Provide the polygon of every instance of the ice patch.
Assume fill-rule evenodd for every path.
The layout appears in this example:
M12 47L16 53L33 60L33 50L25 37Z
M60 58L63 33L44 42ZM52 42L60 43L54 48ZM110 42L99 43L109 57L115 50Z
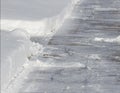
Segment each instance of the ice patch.
M74 68L79 67L77 68L82 68L87 67L85 65L78 62L66 63L68 62L64 63L60 63L48 62L44 63L46 62L42 62L38 60L33 64L33 65L37 67L45 68L45 69L54 67L57 68Z
M97 54L91 54L91 56L90 54L88 58L93 59L100 60L101 59L99 55Z
M96 7L95 10L98 11L118 11L118 9L116 8L108 8Z
M115 43L119 43L120 45L120 36L119 36L115 38L100 38L96 37L94 40L94 41L103 42Z

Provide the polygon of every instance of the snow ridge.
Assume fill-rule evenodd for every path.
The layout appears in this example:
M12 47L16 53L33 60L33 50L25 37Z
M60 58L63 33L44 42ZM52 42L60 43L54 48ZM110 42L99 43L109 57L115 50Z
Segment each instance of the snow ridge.
M37 51L41 49L42 49L42 45L36 44L30 41L30 37L35 36L40 36L49 37L48 39L47 37L47 42L50 39L61 26L65 20L66 19L69 17L74 7L74 5L80 0L71 0L67 7L57 16L55 16L51 18L47 18L43 19L40 21L24 21L18 20L2 19L1 22L1 26L2 32L1 30L2 36L1 34L2 42L2 48L1 46L2 54L2 64L1 62L2 68L1 67L2 71L1 70L2 77L2 93L6 93L10 92L9 89L11 89L15 78L16 80L19 76L20 72L24 70L23 68L26 63L28 67L30 65L29 62L31 62L27 59L32 55L37 55ZM13 81L12 83L10 82ZM7 71L6 69L7 67ZM14 90L13 88L12 90ZM13 93L12 91L11 93ZM4 78L5 77L7 78Z

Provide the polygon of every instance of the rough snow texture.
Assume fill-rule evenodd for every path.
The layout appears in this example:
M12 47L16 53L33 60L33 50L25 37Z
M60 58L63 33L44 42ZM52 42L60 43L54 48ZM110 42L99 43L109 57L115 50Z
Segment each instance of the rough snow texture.
M21 30L16 30L9 32L5 31L1 31L1 80L2 88L3 90L6 86L7 87L8 84L12 78L24 63L27 62L27 57L30 56L30 49L29 51L31 44L31 43L29 39L29 35L28 37L26 32L25 34L25 31Z

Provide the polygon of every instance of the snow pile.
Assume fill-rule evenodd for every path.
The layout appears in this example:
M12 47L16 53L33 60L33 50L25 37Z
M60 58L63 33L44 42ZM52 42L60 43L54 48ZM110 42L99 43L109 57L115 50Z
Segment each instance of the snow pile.
M48 19L46 19L46 23L45 28L42 33L43 33L44 36L50 37L54 35L56 31L60 28L66 19L70 17L68 16L70 16L75 5L75 4L79 3L77 2L81 0L70 0L66 8L64 8L62 12L57 16L53 16L52 18ZM38 31L37 34L38 35L42 34ZM47 31L47 35L46 33Z
M8 32L6 31L1 31L1 80L2 88L3 90L6 86L7 87L8 84L12 78L17 72L24 63L28 61L27 57L30 56L31 52L30 53L31 40L30 42L29 37L27 33L25 33L26 31L17 29L16 30Z
M97 37L93 40L100 42L106 42L113 43L111 42L115 43L119 43L120 45L120 36L119 36L115 38L99 38Z
M17 0L17 4L13 4L15 5L12 7L11 6L11 2L9 5L9 2L4 2L7 0L3 1L3 5L2 10L3 13L1 22L2 30L13 30L17 28L23 29L27 31L30 35L31 36L38 36L51 37L60 26L61 26L65 19L69 17L70 13L71 13L74 6L79 0L53 0L47 1L49 0L45 1L47 0L38 1L40 5L38 6L36 5L35 7L35 4L34 7L35 9L36 7L37 6L37 7L39 11L38 16L39 14L40 19L34 20L21 20L22 18L11 19L10 20L11 16L15 17L19 15L16 14L14 15L8 16L8 15L10 11L12 11L12 10L16 12L17 10L15 9L19 8L22 9L21 7L17 8L22 4L23 4L23 0L21 1L22 0ZM25 7L26 7L25 9L29 7L31 6L26 5L26 3L25 2ZM20 16L25 16L29 17L26 15L22 15L22 14ZM33 18L35 17L33 13L33 16L30 17ZM49 10L50 10L47 15L46 13ZM17 5L19 1L19 5L17 7ZM36 1L34 1L32 2L36 3ZM33 1L30 0L30 3ZM47 3L48 6L46 6ZM45 4L46 7L44 7ZM9 12L8 12L5 11L9 11ZM3 12L7 12L6 13L5 13ZM33 7L32 5L31 7ZM14 6L14 10L13 8ZM47 11L45 11L46 9ZM19 12L17 13L19 14ZM4 17L5 15L5 19ZM9 8L11 9L8 9Z
M2 90L3 90L7 87L14 76L20 69L23 65L29 61L28 59L32 56L37 55L40 50L42 51L42 46L38 45L40 44L33 43L30 41L30 37L35 36L50 37L46 39L48 39L51 38L63 23L66 18L68 18L72 11L74 6L79 0L11 0L2 0L2 6L1 26L1 71L1 78Z
M27 31L30 36L32 36L38 33L35 32L41 31L40 32L44 31L45 25L46 24L45 20L37 21L32 21L18 20L12 20L8 19L10 20L6 19L2 19L1 22L1 29L3 30L7 30L7 31L11 30L11 31L17 28L23 29ZM42 36L42 33L41 34Z

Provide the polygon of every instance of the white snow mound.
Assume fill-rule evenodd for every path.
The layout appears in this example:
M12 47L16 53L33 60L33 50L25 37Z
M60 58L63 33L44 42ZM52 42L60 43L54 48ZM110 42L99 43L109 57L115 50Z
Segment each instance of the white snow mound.
M16 29L16 30L8 32L6 31L1 31L1 81L2 89L5 89L12 78L17 72L24 63L27 62L27 58L30 54L30 49L29 51L31 44L31 42L30 42L28 34L26 33L27 32L19 29Z

